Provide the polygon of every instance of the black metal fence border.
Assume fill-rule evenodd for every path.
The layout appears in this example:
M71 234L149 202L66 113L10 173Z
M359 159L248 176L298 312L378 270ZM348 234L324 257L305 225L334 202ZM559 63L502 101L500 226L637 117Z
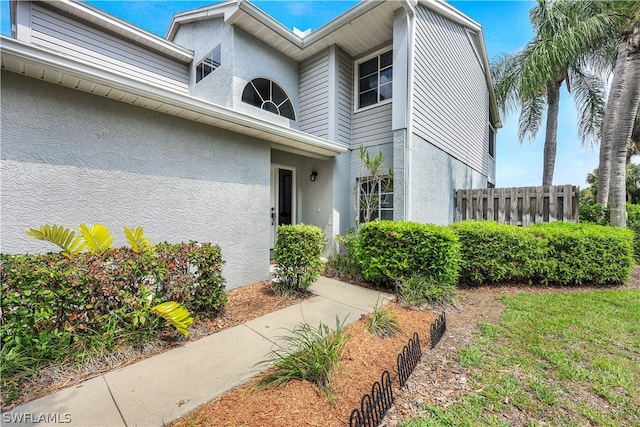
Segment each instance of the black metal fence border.
M404 346L402 353L398 354L397 361L398 374L400 387L403 387L406 383L409 377L419 362L422 355L421 347L418 333L414 331L413 338L409 339L408 344Z
M436 346L444 335L446 330L446 313L443 311L441 315L437 318L435 322L431 324L430 332L431 342L431 349L435 348Z
M365 394L361 401L360 409L355 409L351 412L350 419L350 427L373 427L378 426L383 419L386 413L394 401L391 378L389 373L386 369L382 374L380 382L377 381L373 383L371 394Z
M373 383L371 394L365 394L361 400L360 409L357 408L352 411L350 417L350 427L377 427L382 420L394 401L391 378L389 373L386 369L382 374L381 380ZM398 376L400 387L403 387L422 357L422 351L418 332L414 332L412 337L397 358L398 368ZM443 310L442 314L430 326L431 349L435 348L438 343L445 333L446 329L446 314Z

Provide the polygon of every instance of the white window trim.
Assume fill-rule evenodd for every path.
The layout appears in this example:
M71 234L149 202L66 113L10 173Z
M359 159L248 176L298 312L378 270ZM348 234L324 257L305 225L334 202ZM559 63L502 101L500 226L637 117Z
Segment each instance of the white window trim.
M366 111L392 102L394 97L383 101L380 101L374 104L359 108L358 106L359 94L359 81L360 77L359 72L359 65L362 63L393 49L393 45L390 44L375 51L354 61L353 77L353 111L354 113ZM392 59L392 68L393 70L395 65Z
M215 71L222 65L222 53L221 44L219 44L212 49L197 62L194 68L194 80L195 84L197 84L205 79ZM211 72L210 72L199 80L197 80L197 68L202 64L206 62L216 50L220 50L220 55L221 59L220 63L214 68L207 62L207 66L213 68Z

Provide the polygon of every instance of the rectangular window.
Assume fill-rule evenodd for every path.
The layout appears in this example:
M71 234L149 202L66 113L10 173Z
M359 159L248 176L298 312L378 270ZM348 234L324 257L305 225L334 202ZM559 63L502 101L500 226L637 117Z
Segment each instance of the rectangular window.
M359 224L376 219L389 220L393 220L393 179L389 177L373 178L375 177L362 177L357 179L358 196Z
M207 76L217 68L221 65L221 49L219 45L196 65L196 83L197 83Z
M392 50L389 50L365 61L359 63L357 67L358 75L358 108L366 107L392 98L392 81L393 75L392 54Z
M489 155L493 158L495 159L495 139L496 133L492 126L489 126Z

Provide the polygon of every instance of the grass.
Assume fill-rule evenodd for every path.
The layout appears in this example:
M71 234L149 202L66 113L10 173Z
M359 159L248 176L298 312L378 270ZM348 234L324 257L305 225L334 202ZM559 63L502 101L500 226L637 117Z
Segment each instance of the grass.
M427 416L406 421L399 425L406 427L446 426L506 426L515 423L530 426L546 425L571 426L591 425L612 426L640 426L640 365L638 358L640 351L640 290L619 290L581 293L550 294L539 296L524 294L504 299L507 309L500 325L483 324L478 338L474 344L459 353L459 362L471 371L472 387L475 391L462 396L460 400L446 408L435 405L424 405Z
M451 284L433 283L429 279L419 276L412 276L412 277L399 281L398 285L402 298L403 304L408 307L419 308L432 305L445 305L454 304L457 293L456 286Z
M321 322L317 329L305 323L290 330L290 335L282 337L284 345L270 353L267 360L263 361L274 368L260 378L254 387L261 389L282 385L291 380L305 380L313 383L321 389L330 400L332 399L331 384L331 376L336 369L340 361L343 349L349 338L344 329L344 321L342 324L336 317L336 328L332 329Z
M372 334L382 338L388 337L397 334L400 330L396 314L391 311L386 307L376 304L371 318L367 326L367 331Z

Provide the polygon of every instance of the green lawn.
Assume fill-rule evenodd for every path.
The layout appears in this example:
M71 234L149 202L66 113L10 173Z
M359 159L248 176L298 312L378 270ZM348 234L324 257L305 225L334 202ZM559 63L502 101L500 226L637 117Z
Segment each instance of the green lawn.
M521 425L532 426L581 426L586 425L617 426L640 426L640 290L617 290L580 293L550 294L538 296L524 294L504 299L507 309L500 325L483 324L477 342L459 353L459 362L470 370L474 392L462 396L459 402L446 409L436 405L425 405L426 417L403 422L402 427L443 426Z

